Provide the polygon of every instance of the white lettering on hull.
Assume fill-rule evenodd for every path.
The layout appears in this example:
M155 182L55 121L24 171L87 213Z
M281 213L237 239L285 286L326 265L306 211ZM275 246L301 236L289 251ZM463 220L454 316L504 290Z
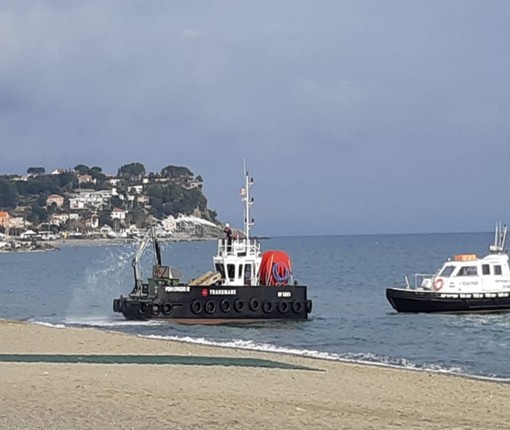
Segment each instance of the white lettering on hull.
M237 294L237 290L235 289L210 289L209 291L209 295L227 296L232 296Z
M188 286L166 286L165 288L165 292L170 292L189 293L190 291L190 287Z

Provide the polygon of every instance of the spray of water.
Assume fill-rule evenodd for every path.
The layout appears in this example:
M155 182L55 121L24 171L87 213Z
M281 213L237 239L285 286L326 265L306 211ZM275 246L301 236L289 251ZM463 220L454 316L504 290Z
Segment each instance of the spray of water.
M113 299L123 293L129 292L134 283L132 274L131 261L133 257L134 247L130 246L115 246L97 250L101 257L94 261L86 268L81 285L77 285L73 290L72 296L65 317L65 323L74 324L86 324L103 321L110 321L117 317L113 314L112 305Z

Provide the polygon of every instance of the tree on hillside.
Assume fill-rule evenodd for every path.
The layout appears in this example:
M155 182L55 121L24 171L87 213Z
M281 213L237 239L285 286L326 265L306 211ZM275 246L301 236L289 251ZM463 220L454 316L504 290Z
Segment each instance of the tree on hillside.
M81 175L84 175L88 173L89 169L89 167L83 164L80 164L74 167L74 171Z
M144 165L138 162L134 162L126 165L121 166L118 171L118 176L128 179L135 180L140 179L144 176L146 171Z
M186 167L170 165L165 167L161 170L161 175L167 177L173 178L189 176L189 177L193 177L193 172L189 169Z
M19 200L19 194L17 189L15 185L11 181L5 180L0 180L0 208L9 209L14 209L17 207Z
M44 167L29 167L27 170L27 174L39 175L43 175L46 172Z
M92 176L94 175L101 174L102 172L102 168L98 166L93 166L88 170L88 174Z

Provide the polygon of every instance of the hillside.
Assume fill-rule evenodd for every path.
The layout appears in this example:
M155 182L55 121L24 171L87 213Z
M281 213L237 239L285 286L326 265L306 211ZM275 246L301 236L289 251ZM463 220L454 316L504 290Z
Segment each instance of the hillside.
M208 208L207 199L202 191L203 179L186 167L169 165L157 172L147 172L143 164L135 162L120 167L116 175L105 174L99 166L90 167L80 164L72 169L57 169L49 173L42 167L30 167L25 175L0 175L0 233L23 237L23 235L44 232L49 235L122 236L139 235L138 231L146 229L150 225L155 225L162 236L186 232L197 237L216 235L221 231L216 212Z

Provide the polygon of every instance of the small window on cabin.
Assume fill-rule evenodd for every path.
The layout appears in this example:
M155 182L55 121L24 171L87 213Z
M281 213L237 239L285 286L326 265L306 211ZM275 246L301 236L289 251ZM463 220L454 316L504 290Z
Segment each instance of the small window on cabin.
M485 264L483 265L482 266L482 271L483 275L490 275L490 265L486 264Z
M245 274L244 279L247 280L251 279L251 271L252 267L251 264L246 264L245 269Z
M477 276L477 267L475 266L462 266L457 275L458 276Z
M228 264L227 266L227 270L229 279L234 279L235 277L235 265L233 264Z
M243 269L243 264L241 264L239 265L238 274L238 278L241 278L242 277Z
M502 270L500 265L495 265L494 268L494 274L497 275L502 275Z
M216 271L219 272L222 278L225 278L225 273L223 264L218 263L216 264L215 265Z
M452 265L448 265L443 269L439 275L439 276L444 277L450 277L455 267L455 266Z

